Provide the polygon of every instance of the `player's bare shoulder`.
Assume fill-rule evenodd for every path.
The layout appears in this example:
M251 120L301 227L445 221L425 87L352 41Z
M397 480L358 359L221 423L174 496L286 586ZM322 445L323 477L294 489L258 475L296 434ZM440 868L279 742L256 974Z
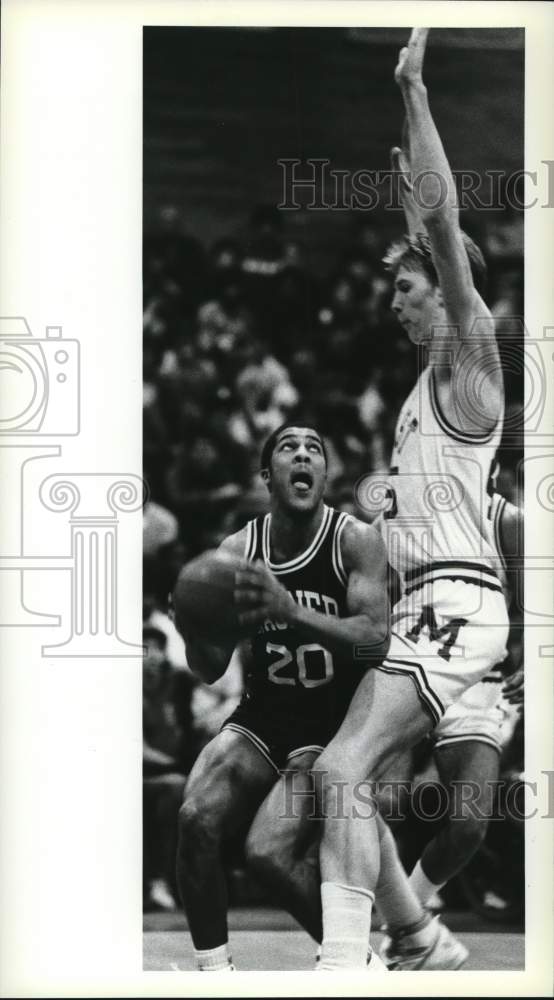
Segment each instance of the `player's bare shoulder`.
M340 538L341 554L344 566L347 573L353 570L381 572L383 566L387 564L387 558L386 549L379 530L375 527L350 515L345 524Z
M228 536L220 543L218 551L231 555L240 557L244 557L248 533L248 528L245 526L236 532Z

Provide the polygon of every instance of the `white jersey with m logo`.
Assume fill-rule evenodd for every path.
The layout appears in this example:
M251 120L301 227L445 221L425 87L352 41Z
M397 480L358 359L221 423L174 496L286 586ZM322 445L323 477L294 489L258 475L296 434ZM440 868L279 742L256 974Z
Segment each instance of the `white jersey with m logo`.
M490 519L491 496L487 490L502 432L502 418L490 434L460 433L442 414L431 367L425 369L403 407L397 425L391 469L386 488L387 507L379 521L391 563L402 578L402 596L392 611L390 650L378 670L410 676L435 726L467 689L481 680L506 656L508 617L502 586L497 573L499 558Z
M421 375L401 410L396 429L387 494L389 505L383 516L382 528L391 563L401 575L405 588L424 570L433 569L433 574L443 575L456 564L458 570L465 569L469 578L483 578L487 571L497 568L498 556L493 546L487 517L491 500L487 490L502 432L502 417L491 432L484 434L461 432L451 425L441 410L432 367L428 366Z

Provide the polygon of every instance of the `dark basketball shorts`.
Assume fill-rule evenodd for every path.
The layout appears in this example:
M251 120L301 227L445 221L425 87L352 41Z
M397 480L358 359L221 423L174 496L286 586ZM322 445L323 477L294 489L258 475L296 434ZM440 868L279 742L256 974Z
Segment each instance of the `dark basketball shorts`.
M319 754L335 734L339 723L326 720L287 715L286 719L251 700L243 698L232 714L223 724L221 730L228 729L241 734L253 744L278 774L290 766L294 766L294 759L303 753L311 751Z

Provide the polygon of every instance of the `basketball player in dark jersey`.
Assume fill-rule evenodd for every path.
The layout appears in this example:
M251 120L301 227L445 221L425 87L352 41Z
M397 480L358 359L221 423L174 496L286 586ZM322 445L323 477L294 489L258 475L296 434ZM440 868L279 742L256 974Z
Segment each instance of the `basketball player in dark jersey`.
M179 816L178 882L194 945L198 969L217 971L233 968L228 946L226 887L221 852L227 838L247 828L283 770L306 771L337 730L358 682L370 664L380 662L388 649L387 556L378 531L324 504L327 464L324 444L317 430L303 425L282 425L267 441L262 454L262 474L270 494L270 511L224 541L221 549L244 558L243 568L237 573L235 597L242 623L252 627L251 658L243 700L210 744L202 751L191 772ZM199 679L211 683L224 674L233 651L233 643L214 637L213 645L189 634L185 636L189 666ZM363 646L365 659L356 656Z

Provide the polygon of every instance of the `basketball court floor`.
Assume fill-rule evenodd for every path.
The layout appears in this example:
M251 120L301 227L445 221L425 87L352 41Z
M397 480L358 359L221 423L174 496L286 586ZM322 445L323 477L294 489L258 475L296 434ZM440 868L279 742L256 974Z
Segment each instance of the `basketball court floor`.
M316 947L310 937L286 914L279 910L255 907L231 910L229 917L229 937L234 964L239 971L304 971L313 969ZM445 913L441 918L469 949L470 955L464 968L468 970L491 971L524 970L524 935L521 929L488 923L471 913ZM146 971L189 971L195 968L191 941L184 918L179 914L156 913L145 915L143 965ZM375 945L382 939L378 932L371 936Z

